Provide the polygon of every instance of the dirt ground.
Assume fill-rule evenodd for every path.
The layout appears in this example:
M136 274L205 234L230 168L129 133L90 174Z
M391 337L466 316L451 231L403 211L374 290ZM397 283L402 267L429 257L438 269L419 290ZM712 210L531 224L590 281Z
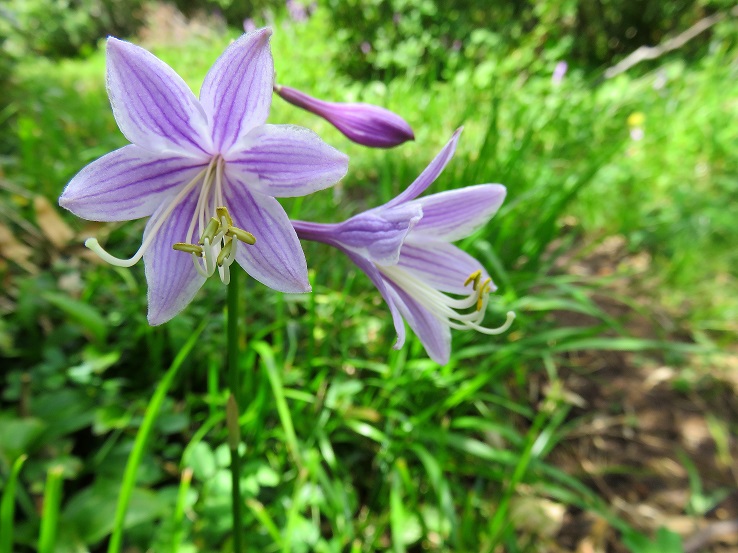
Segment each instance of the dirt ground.
M660 352L585 352L570 356L560 374L565 391L579 400L569 417L580 421L575 429L547 460L586 483L606 501L612 512L652 537L661 526L681 535L685 553L725 553L738 551L738 441L733 434L738 417L738 346L733 351L711 356L689 354L671 367ZM609 271L621 271L624 277L613 279L613 286L635 298L648 298L649 256L627 254L623 238L608 238L587 255L563 260L569 274L607 276ZM562 550L580 553L627 552L620 535L603 519L569 508L555 541ZM607 312L621 319L633 337L654 338L670 315L658 312L658 306L644 305L649 318L605 297L599 303ZM557 322L565 325L588 324L580 315L556 313ZM688 341L675 326L669 339Z

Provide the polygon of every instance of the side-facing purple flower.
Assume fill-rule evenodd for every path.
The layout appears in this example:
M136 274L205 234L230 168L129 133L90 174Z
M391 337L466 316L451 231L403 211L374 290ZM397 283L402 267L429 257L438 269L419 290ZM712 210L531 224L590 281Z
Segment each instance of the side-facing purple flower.
M254 278L278 291L295 292L309 291L305 257L290 221L275 197L301 196L330 186L345 175L348 158L305 128L265 124L271 104L274 68L269 45L270 29L263 28L243 36L226 49L206 75L198 100L183 81L168 65L138 46L112 38L107 42L107 87L114 115L121 131L132 144L108 154L87 166L69 182L58 203L82 218L99 221L126 221L150 216L140 248L132 258L123 261L105 252L94 238L85 243L109 263L129 267L143 257L148 287L149 321L153 326L168 321L190 302L207 277L218 271L225 283L229 280L228 266L235 260ZM239 241L249 245L238 247Z
M314 98L296 89L276 84L274 91L287 102L322 117L332 124L348 138L354 142L365 146L377 148L390 148L414 139L414 134L409 124L398 115L384 108L365 103L346 103L328 102Z
M430 357L442 365L450 359L451 329L473 330L492 335L506 331L514 319L514 312L508 312L506 322L499 328L482 327L490 293L496 289L481 263L452 244L481 228L496 212L506 196L506 188L498 184L483 184L417 198L440 174L453 156L461 129L459 129L438 155L409 187L389 202L337 224L322 224L299 221L292 222L300 238L325 243L344 251L369 277L381 293L391 312L398 338L394 348L401 348L405 339L404 318L420 339Z

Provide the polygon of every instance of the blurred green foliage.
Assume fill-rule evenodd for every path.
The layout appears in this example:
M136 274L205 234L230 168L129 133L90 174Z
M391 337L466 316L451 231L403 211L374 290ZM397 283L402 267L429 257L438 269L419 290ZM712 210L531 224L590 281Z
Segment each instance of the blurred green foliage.
M3 5L0 28L10 39L7 48L16 53L39 55L54 58L74 56L82 52L90 52L97 40L108 35L125 36L135 31L141 23L143 1L139 0L10 0Z
M658 44L665 36L687 28L702 17L718 10L729 10L733 3L729 0L646 0L635 2L628 0L487 0L483 2L476 0L326 0L335 31L334 36L343 44L338 57L340 66L352 77L361 79L384 78L400 75L422 76L424 80L451 79L459 69L467 69L492 58L502 65L510 57L509 69L539 71L559 60L566 60L571 64L593 68L612 63L615 58L629 53L640 46ZM710 38L706 35L690 44L690 49L704 50Z

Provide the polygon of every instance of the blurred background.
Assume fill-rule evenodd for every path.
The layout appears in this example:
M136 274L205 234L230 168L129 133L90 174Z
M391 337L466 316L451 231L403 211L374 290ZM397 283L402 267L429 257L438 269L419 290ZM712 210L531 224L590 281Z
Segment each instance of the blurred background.
M395 111L411 123L417 139L392 150L370 150L351 143L329 124L274 97L270 122L305 125L351 157L349 173L334 189L282 203L293 218L333 222L389 200L410 183L462 124L465 129L455 158L429 192L495 181L508 187L506 204L486 228L460 245L484 262L499 287L487 318L494 325L509 308L519 315L512 330L499 338L456 332L451 362L443 368L430 361L415 338L397 352L389 312L367 278L346 260L321 245L305 244L314 293L284 296L249 281L242 296L244 397L241 411L245 540L254 551L726 552L738 549L737 427L738 423L738 225L733 207L738 196L738 11L729 0L466 0L178 1L173 3L108 0L5 0L0 9L0 553L105 551L112 531L123 531L124 551L231 551L229 452L225 443L224 288L212 278L184 313L160 328L147 326L144 265L123 269L106 265L81 245L92 234L110 251L125 258L137 249L145 221L113 225L81 221L58 207L57 199L69 179L89 162L126 143L114 121L105 90L104 38L110 34L142 45L172 66L197 91L214 59L244 30L270 24L277 81L329 101L369 101ZM154 390L173 374L139 464L126 519L114 517L124 470Z

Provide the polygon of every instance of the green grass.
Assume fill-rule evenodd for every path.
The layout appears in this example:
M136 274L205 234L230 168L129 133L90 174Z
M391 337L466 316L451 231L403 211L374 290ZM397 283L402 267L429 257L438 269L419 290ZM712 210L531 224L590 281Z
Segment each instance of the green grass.
M604 236L623 234L629 253L646 252L652 260L637 292L672 314L678 328L707 348L734 340L738 290L735 271L738 230L727 207L736 195L738 116L735 50L718 41L710 56L688 66L676 59L665 62L666 85L654 89L659 72L599 84L575 70L556 88L548 75L479 74L467 82L422 83L399 77L390 83L350 84L327 60L332 53L326 21L317 16L304 26L277 22L272 44L279 81L327 99L373 101L404 115L416 131L416 141L391 151L369 151L350 143L327 124L275 98L270 122L303 124L351 156L351 172L337 188L284 204L293 217L332 222L388 200L409 184L461 124L465 127L457 156L431 191L495 181L508 186L508 200L487 228L462 244L488 266L500 288L490 319L514 308L519 316L512 331L495 339L457 332L451 362L443 368L427 359L415 338L397 352L387 310L365 276L322 245L305 244L314 293L282 296L249 281L241 293L246 337L239 364L249 402L240 406L245 535L250 551L496 551L533 551L553 537L521 523L545 501L598 513L619 531L632 532L576 474L565 474L547 460L577 423L559 377L569 352L606 350L645 351L678 363L697 348L671 342L668 328L653 336L630 336L624 321L606 312L598 299L605 294L655 317L637 298L620 297L608 284L633 269L618 267L609 279L574 277L561 264L568 254L594 248ZM225 291L212 280L183 314L159 329L146 325L143 267L122 271L89 262L71 245L60 250L20 221L36 224L31 199L36 193L54 200L83 165L126 142L115 127L104 89L104 54L98 51L87 59L58 62L26 59L17 67L14 105L18 150L3 169L2 222L34 247L35 275L8 263L0 267L6 286L0 336L5 373L0 412L0 486L4 487L2 524L15 517L15 551L31 551L37 545L104 550L112 532L125 546L156 551L229 551L231 486L225 417ZM209 66L235 33L227 36L152 49L197 88ZM121 254L135 250L143 223L110 226L107 246ZM41 517L32 500L43 495L46 475L62 469L64 488L48 486L60 523ZM550 388L531 404L527 382L535 373L544 373ZM636 142L629 136L628 116L644 114L644 138ZM579 314L587 324L563 325L554 314L561 311ZM207 323L190 355L191 337L204 319ZM77 231L87 224L65 213L62 217ZM16 497L15 515L6 497ZM21 455L28 455L19 477Z

